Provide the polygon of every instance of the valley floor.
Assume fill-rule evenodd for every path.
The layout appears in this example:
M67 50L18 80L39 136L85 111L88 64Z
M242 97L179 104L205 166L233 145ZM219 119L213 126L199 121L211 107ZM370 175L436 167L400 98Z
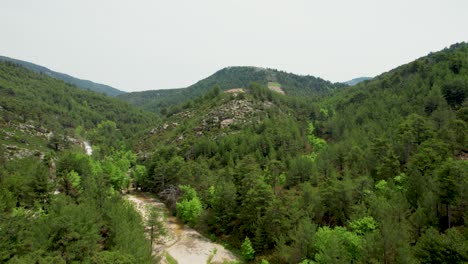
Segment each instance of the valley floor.
M180 264L186 264L224 263L238 260L236 256L231 252L225 249L222 245L212 242L196 231L184 225L175 217L168 217L163 221L167 230L167 235L161 238L153 244L153 254L162 257L161 263L166 263L165 254L167 253L175 259ZM125 197L135 205L137 210L146 221L148 212L148 207L155 207L166 210L165 206L163 203L140 192L134 192Z

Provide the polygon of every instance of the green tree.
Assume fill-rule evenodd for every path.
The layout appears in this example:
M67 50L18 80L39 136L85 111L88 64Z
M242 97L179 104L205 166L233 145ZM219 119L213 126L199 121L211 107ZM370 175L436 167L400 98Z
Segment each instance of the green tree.
M448 104L452 107L459 107L465 100L465 99L468 95L468 82L466 78L457 78L445 83L442 87L442 92Z
M408 200L414 208L416 208L424 195L426 193L435 189L436 181L433 171L441 164L448 154L447 146L439 140L434 139L430 139L420 145L416 152L410 158L407 165L408 180L406 184Z
M252 246L250 239L247 236L241 246L241 252L243 257L246 261L250 261L254 259L255 255L255 251Z
M80 184L81 183L81 179L79 175L74 171L70 171L70 172L66 174L62 177L61 178L59 182L60 190L64 192L67 195L69 195L73 197L77 197L80 193L82 190L82 188Z
M326 143L325 139L319 138L315 135L315 128L312 122L309 122L308 124L307 137L308 140L310 145L312 146L314 152L316 153L318 152L325 147Z
M317 226L310 221L310 220L306 218L302 218L296 227L288 232L287 237L282 236L278 239L276 247L279 258L288 263L298 263L305 259L312 259L315 255L316 251L315 247Z
M287 173L286 184L287 188L309 180L311 179L313 170L313 160L311 159L307 156L297 156L290 161L289 166L289 170Z
M93 255L98 251L99 233L97 223L96 225L97 214L92 205L84 203L80 204L76 204L67 197L60 195L51 207L51 213L46 217L40 219L36 227L37 235L39 239L36 243L43 244L48 251L56 252L60 252L62 257L66 262L81 261L86 261L89 257Z
M150 239L151 245L151 249L153 246L153 241L161 236L165 235L166 231L164 225L161 221L163 218L161 211L157 208L153 206L148 206L147 208L148 214L148 218L146 224L149 228L148 232L149 232Z
M140 165L136 165L132 170L131 172L131 176L133 183L136 188L140 187L143 185L145 176L147 175L147 171L146 166Z
M118 194L110 193L104 203L103 210L103 221L101 231L105 233L105 238L101 243L106 250L119 252L123 256L131 256L133 262L142 263L154 263L151 254L152 253L150 241L145 236L145 229L141 217L136 211L133 204L125 200Z
M121 148L122 138L121 131L117 127L116 122L109 120L104 121L100 122L90 135L93 145L99 146L100 154L104 156L110 154L113 150L117 150Z
M221 180L215 187L211 189L212 191L210 202L211 209L213 217L212 221L213 223L213 227L220 232L226 232L232 224L233 220L236 219L238 210L237 201L237 189L235 185L232 181L226 180Z
M54 133L50 138L49 140L49 144L55 151L59 151L61 147L62 149L65 142L64 136L60 135L56 133Z
M363 235L367 233L371 232L377 229L378 225L374 218L370 216L368 216L355 220L350 223L350 227L351 227L353 231L359 235Z
M181 201L176 203L177 212L181 219L185 222L194 225L196 224L203 211L202 203L198 197L196 191L191 186L185 185L187 186L181 185L180 188L184 195L181 197Z
M240 197L241 201L241 205L238 216L242 221L242 228L249 234L254 234L255 230L255 224L258 218L264 216L268 207L271 202L273 198L273 192L271 186L270 186L264 182L264 177L249 173L242 179L242 183L241 187L245 193Z
M424 117L416 114L411 114L401 123L398 130L399 134L399 140L403 143L405 156L405 163L409 160L410 155L416 148L420 144L433 136L433 129Z
M360 237L342 227L336 227L332 229L328 227L322 227L324 228L319 228L316 234L315 246L317 250L315 257L316 263L351 263L359 260L362 253L362 241Z
M446 144L448 144L453 154L458 155L462 152L468 150L468 133L465 132L468 130L468 126L465 121L458 119L451 119L440 131L440 136Z
M376 220L379 227L379 237L375 237L369 241L379 245L373 249L367 246L368 252L372 258L376 259L381 262L392 263L410 263L414 261L410 251L410 227L408 221L408 216L411 208L402 190L383 180L375 184L375 192L369 192L366 198L366 202L368 202L372 217Z
M449 228L452 226L452 207L457 206L460 208L463 208L463 203L468 197L466 193L468 189L468 179L467 175L468 169L468 162L461 160L454 160L450 159L443 163L441 167L437 169L436 174L438 176L439 188L439 196L442 203L446 205L446 209L447 223L446 227ZM458 222L462 222L463 215L458 215Z
M446 233L440 234L438 231L431 227L424 233L418 241L415 247L415 255L421 263L464 263L468 262L468 244L466 238L455 228L448 229Z

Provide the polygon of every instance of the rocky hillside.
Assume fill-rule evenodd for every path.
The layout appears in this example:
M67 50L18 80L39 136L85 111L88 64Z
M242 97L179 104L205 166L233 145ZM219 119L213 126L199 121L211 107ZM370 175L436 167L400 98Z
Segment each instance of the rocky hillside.
M0 124L0 152L4 159L8 160L16 158L22 158L28 156L40 156L44 154L47 148L46 148L49 136L49 131L41 127L36 127L32 124L16 123L12 123L8 124Z
M148 136L143 139L140 143L140 149L144 152L150 152L157 148L167 144L189 145L201 139L205 138L208 140L223 137L227 135L240 133L249 128L254 127L269 118L274 119L283 117L287 118L292 115L292 111L285 103L288 99L280 94L258 85L253 85L246 89L229 90L224 92L211 92L202 97L199 97L189 104L182 104L176 113L168 113L169 117L165 118L158 126L151 129Z
M0 146L6 151L2 152L7 158L20 157L27 155L40 155L51 148L59 149L71 147L77 143L73 138L84 136L87 132L97 128L103 122L111 121L119 133L128 140L135 136L155 121L154 116L141 110L136 110L127 104L116 99L89 91L85 91L56 79L35 72L13 63L0 61Z

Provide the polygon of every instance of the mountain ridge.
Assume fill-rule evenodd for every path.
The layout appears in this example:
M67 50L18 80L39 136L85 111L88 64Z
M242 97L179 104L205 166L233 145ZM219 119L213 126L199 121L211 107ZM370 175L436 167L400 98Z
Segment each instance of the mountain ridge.
M234 88L246 88L252 83L257 83L266 86L270 83L284 91L286 95L295 96L320 96L332 91L346 86L346 84L330 82L321 78L308 75L299 75L274 69L256 67L252 66L228 66L217 71L213 74L185 88L153 90L140 92L133 92L119 95L118 98L149 111L158 112L162 109L192 99L205 93L215 86L219 86L222 91Z
M100 93L103 93L109 96L116 97L117 95L125 93L125 92L115 88L108 85L98 83L88 80L82 79L63 73L54 71L44 66L33 63L26 61L16 59L0 55L0 61L6 61L21 65L26 68L35 72L44 74L56 79L61 80L65 82L76 86L82 89L89 90Z
M373 79L373 77L356 77L358 78L354 78L348 81L342 82L350 86L352 86L364 81Z

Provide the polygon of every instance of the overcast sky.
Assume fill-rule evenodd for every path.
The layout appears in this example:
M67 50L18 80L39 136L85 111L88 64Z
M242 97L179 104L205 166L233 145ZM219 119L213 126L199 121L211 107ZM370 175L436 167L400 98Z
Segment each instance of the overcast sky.
M317 76L334 82L347 80L361 76L374 76L454 43L468 40L468 1L464 0L360 0L356 1L344 0L287 0L107 0L0 0L0 55L33 62L76 77L106 84L127 91L186 87L226 66L255 66L273 68L290 72Z

